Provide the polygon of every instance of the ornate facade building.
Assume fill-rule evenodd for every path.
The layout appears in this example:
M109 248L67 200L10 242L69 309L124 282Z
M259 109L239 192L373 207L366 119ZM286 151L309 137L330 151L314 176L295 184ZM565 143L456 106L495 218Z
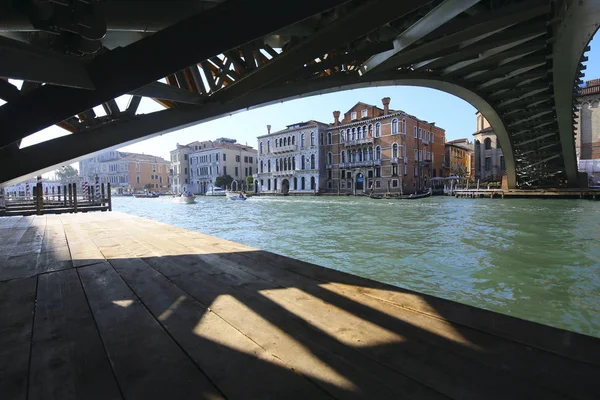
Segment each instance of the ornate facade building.
M462 178L474 179L474 143L465 138L455 140L446 142L446 146L445 167L447 172L447 176L458 176Z
M600 79L595 79L586 82L582 88L580 88L577 99L578 103L578 110L576 120L575 136L576 152L580 171L587 172L591 184L598 185L600 178Z
M341 120L339 111L334 111L334 122L323 134L323 149L326 184L324 190L328 192L352 194L367 193L372 185L375 192L402 192L409 193L422 190L427 187L430 178L443 175L443 167L445 131L433 122L425 121L401 111L389 109L391 98L387 97L382 99L383 108L359 102L344 114Z
M487 120L483 116L480 112L476 112L477 127L477 131L473 134L474 138L475 176L475 180L501 182L502 178L506 171L505 163L503 154L497 138L494 131Z
M291 193L300 194L315 193L323 189L323 171L321 167L323 163L320 141L323 137L323 133L327 130L327 124L312 120L311 121L298 123L287 126L286 129L271 133L271 125L267 126L267 135L258 136L258 171L255 175L254 191L261 193L277 193L286 194Z

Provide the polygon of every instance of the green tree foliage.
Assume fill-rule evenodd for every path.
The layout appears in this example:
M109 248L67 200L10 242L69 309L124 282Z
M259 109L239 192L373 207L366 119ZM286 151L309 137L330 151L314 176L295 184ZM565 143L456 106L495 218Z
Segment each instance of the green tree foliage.
M152 189L153 187L154 186L150 183L147 184L143 186L145 187L143 188L148 189Z
M62 182L67 181L76 178L78 175L78 170L69 165L65 166L63 166L57 170L56 169L55 174Z
M218 176L215 181L215 186L223 188L230 186L234 179L229 175L221 175L223 176Z
M246 179L246 184L249 189L252 189L253 185L253 177L251 176L247 176Z

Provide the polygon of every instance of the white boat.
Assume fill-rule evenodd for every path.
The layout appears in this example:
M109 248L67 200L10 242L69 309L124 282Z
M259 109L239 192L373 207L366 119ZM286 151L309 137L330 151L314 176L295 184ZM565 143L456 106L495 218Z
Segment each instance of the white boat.
M207 196L226 196L226 191L223 189L219 187L210 187L208 191L204 194Z
M177 196L173 197L173 202L181 204L194 204L195 202L195 196L193 195L179 195L181 196Z

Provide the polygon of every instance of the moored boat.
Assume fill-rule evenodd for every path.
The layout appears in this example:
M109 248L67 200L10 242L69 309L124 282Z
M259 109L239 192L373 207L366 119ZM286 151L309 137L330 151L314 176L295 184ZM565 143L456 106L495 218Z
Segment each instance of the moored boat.
M226 196L226 194L227 194L225 190L219 187L212 187L212 185L209 189L205 194L207 196Z
M247 196L243 193L229 193L228 196L229 199L232 200L242 201L247 200Z
M160 194L151 192L149 193L141 193L133 194L133 197L138 198L158 198Z

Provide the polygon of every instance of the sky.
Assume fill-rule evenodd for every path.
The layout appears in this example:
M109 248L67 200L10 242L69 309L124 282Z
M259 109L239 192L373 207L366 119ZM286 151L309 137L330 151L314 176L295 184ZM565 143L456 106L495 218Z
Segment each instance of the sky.
M176 144L186 144L196 140L213 140L220 137L235 138L239 143L251 145L256 148L256 137L267 133L266 125L272 125L272 131L283 129L287 125L312 119L328 123L333 122L333 111L338 110L344 113L359 101L381 107L381 99L386 96L391 98L390 108L404 111L421 119L429 121L446 130L446 139L451 140L466 137L472 139L471 135L475 132L475 108L466 102L452 95L432 89L404 86L391 86L350 90L289 101L240 113L170 133L125 147L119 150L156 155L168 160L170 150L175 149ZM600 34L590 43L591 51L587 53L588 59L585 80L600 78ZM24 139L22 147L67 134L63 129L53 126ZM163 108L149 98L143 98L137 114L154 112ZM126 107L129 96L123 96L116 100L122 110ZM101 107L95 107L97 115L105 115Z

